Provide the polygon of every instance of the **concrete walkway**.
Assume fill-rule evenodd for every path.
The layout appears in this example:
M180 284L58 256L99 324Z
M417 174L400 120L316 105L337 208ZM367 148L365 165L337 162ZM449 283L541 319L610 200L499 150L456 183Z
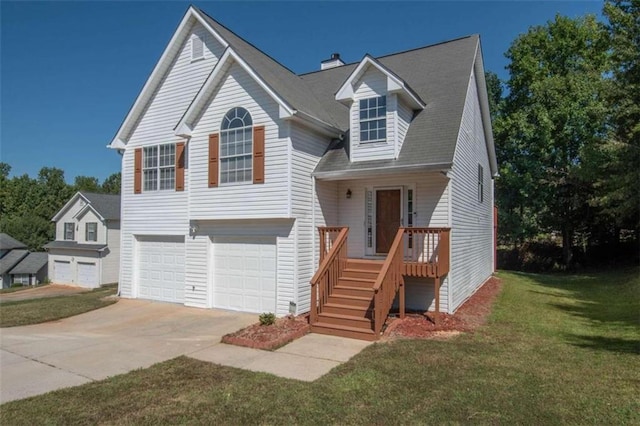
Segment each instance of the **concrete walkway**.
M65 387L74 386L143 368L183 355L224 365L275 374L284 377L309 381L317 379L367 346L368 342L318 335L308 335L274 352L270 352L227 345L220 343L221 336L257 322L257 315L215 310L188 308L181 305L124 299L113 305L63 320L36 325L0 329L0 403L36 395Z

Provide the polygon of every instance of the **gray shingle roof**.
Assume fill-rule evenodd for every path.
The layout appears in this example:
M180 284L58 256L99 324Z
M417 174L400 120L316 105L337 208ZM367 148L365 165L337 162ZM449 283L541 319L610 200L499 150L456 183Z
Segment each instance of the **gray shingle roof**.
M306 113L337 128L338 120L330 113L331 109L325 109L302 78L254 46L237 35L202 11L196 8L207 22L232 48L264 81L271 88L293 108Z
M48 254L45 252L34 252L30 253L19 262L14 268L10 270L10 274L35 274L40 271L43 267L47 265L48 261Z
M99 251L103 250L108 246L105 244L81 244L74 241L53 241L46 244L42 247L49 249L63 249L82 250L86 250Z
M120 195L104 194L85 192L81 192L81 195L88 199L92 207L106 220L120 220Z
M17 249L10 251L1 258L0 259L0 276L6 273L10 270L28 254L28 250Z
M410 126L397 160L382 160L350 163L346 149L348 142L336 144L323 157L315 170L317 174L332 172L379 168L384 167L401 167L423 165L447 165L452 164L468 86L479 37L473 35L462 38L418 49L377 58L379 62L405 80L427 104L426 108L415 117ZM339 126L345 130L349 125L348 107L336 101L334 95L358 64L351 64L301 76L306 82L326 109L338 112Z
M15 239L9 235L4 233L0 233L0 249L5 250L17 249L22 248L27 248L26 244L23 243Z

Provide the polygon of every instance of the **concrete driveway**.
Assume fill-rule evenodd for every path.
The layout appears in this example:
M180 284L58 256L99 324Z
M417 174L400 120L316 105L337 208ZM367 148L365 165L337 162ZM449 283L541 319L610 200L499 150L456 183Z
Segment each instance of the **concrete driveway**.
M80 287L54 284L49 284L49 285L21 290L14 292L0 294L0 302L5 302L32 299L52 297L63 296L90 291L90 289Z
M257 315L182 307L182 305L123 299L114 305L70 318L37 325L0 329L0 403L40 394L64 387L73 386L142 368L182 355L188 355L218 344L222 335L240 329L257 321Z

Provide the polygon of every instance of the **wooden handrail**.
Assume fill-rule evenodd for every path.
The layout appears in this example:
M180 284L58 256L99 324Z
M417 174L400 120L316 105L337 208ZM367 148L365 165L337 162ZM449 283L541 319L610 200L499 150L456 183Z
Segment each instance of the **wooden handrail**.
M403 254L404 252L403 243L405 228L399 228L394 239L386 259L377 278L373 288L374 292L374 331L378 336L382 329L383 325L390 311L397 292L399 288L403 283L402 271L403 263Z
M318 316L322 311L323 306L327 303L329 295L332 293L333 288L337 283L346 265L347 255L347 243L348 227L342 227L332 244L330 249L323 258L317 271L311 279L311 294L310 323L313 324L317 322ZM325 250L324 249L321 242L321 250Z
M319 258L321 264L324 258L329 251L333 245L337 236L344 227L318 227L318 229L320 240L320 244L319 249L320 256Z
M404 257L405 263L405 274L414 276L429 277L439 277L445 275L449 272L450 256L450 228L412 228L404 228L406 237Z

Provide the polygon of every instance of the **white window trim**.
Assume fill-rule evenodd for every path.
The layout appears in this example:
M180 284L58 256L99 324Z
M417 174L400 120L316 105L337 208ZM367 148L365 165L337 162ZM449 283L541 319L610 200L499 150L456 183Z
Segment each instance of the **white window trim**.
M63 236L65 241L75 241L75 224L72 222L64 222L64 234ZM71 230L71 238L67 238L67 225L72 225L70 226Z
M97 222L87 222L85 225L85 239L86 241L97 242L98 233L98 229ZM95 227L93 233L94 238L93 239L89 239L89 226L92 225Z
M218 175L219 186L232 186L253 184L254 169L253 168L254 144L254 136L253 131L254 127L253 118L250 111L248 109L241 107L232 107L227 111L223 117L223 123L229 113L236 108L241 108L248 112L252 125L237 128L227 129L223 129L221 124L219 150L219 177ZM231 182L222 182L222 160L225 159L246 157L248 156L252 157L250 161L251 165L250 171L251 173L250 178L247 180ZM236 154L223 156L222 152L223 144L223 134L237 131L239 130L250 130L251 140L251 145L250 154Z
M148 146L143 148L142 169L142 188L143 192L170 191L175 190L176 178L176 159L177 151L175 143L169 143L167 144L161 144ZM174 162L170 165L161 166L160 163L161 147L174 145ZM161 169L174 169L173 180L173 186L166 188L161 188ZM146 189L146 180L145 171L149 170L157 170L156 179L156 185L155 189ZM146 162L145 162L147 154L146 151L147 148L156 148L156 152L157 160L156 158L157 165L153 167L146 167Z
M384 143L388 142L388 99L387 95L379 95L381 96L376 96L358 99L357 103L358 107L357 115L358 119L358 140L359 144ZM360 106L360 102L366 100L384 98L385 98L385 113L383 117L381 116L373 118L369 118L365 119L360 118L361 109ZM374 139L363 141L361 136L362 128L362 122L369 122L376 121L384 119L385 123L385 138Z

